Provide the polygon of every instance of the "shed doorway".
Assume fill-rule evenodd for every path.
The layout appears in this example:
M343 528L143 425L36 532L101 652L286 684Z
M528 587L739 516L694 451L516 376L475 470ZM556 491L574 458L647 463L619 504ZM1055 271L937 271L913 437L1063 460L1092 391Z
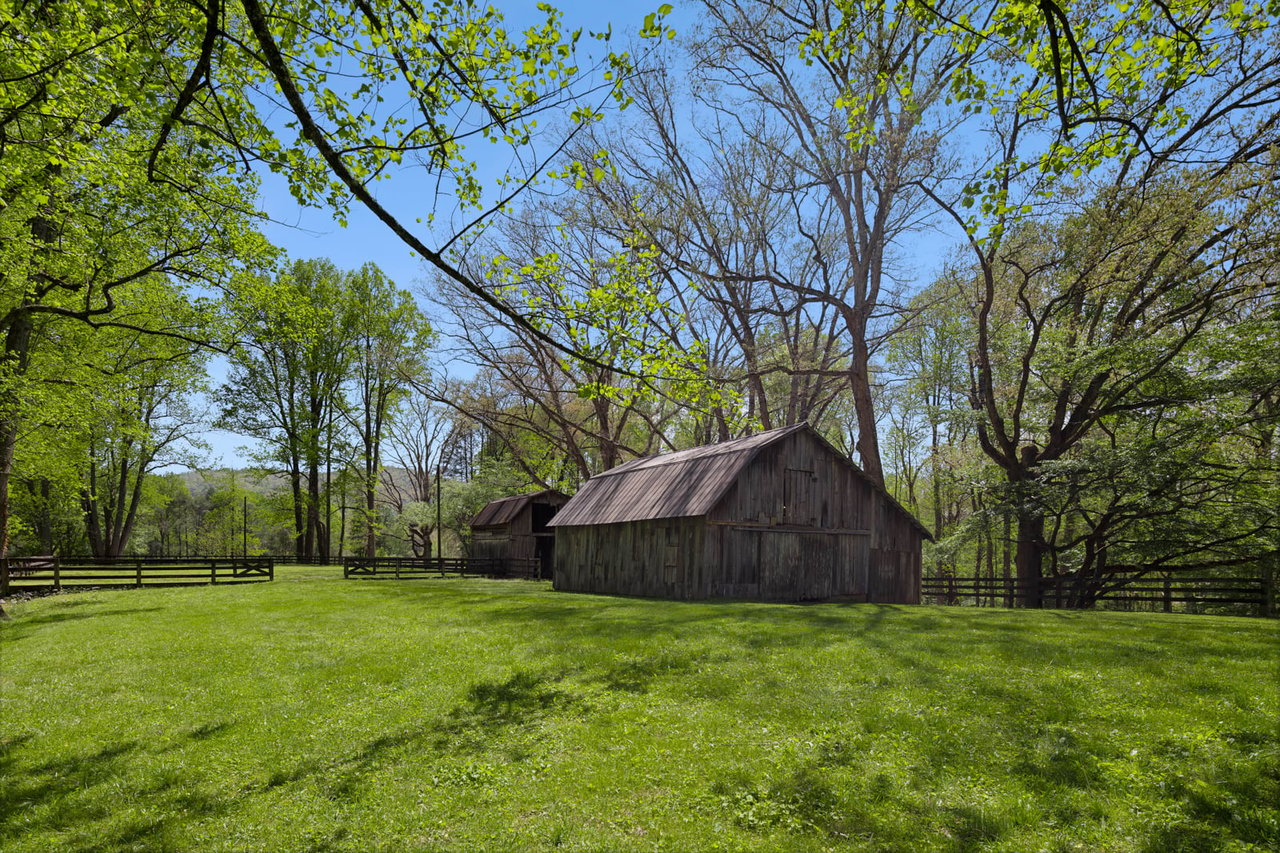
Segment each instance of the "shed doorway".
M549 531L534 534L535 546L535 557L539 564L538 578L548 580L553 579L554 556L555 537L553 532Z

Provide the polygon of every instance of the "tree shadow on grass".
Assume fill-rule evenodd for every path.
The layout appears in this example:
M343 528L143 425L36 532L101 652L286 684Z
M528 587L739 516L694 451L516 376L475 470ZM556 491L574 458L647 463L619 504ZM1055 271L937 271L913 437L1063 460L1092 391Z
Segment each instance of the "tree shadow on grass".
M570 712L579 713L589 710L587 699L564 686L566 673L539 673L517 671L503 681L477 682L469 688L464 699L432 727L432 746L439 752L462 752L478 754L488 751L512 728L536 726L551 716Z
M29 834L77 832L81 839L63 839L62 845L85 851L111 850L141 846L154 850L164 832L179 825L228 812L237 799L211 793L198 779L170 768L129 785L123 799L139 799L151 804L150 813L116 827L110 823L121 801L120 780L132 778L135 762L147 754L161 754L181 747L187 742L204 740L226 729L231 724L219 722L198 726L173 744L154 749L135 740L106 744L90 752L53 758L31 766L21 767L19 751L35 739L30 734L0 742L0 770L4 771L5 784L0 786L0 844ZM103 796L103 786L112 784L112 797Z
M25 639L45 626L74 621L97 619L105 617L160 611L162 607L123 608L97 611L68 613L61 612L61 605L57 610L30 617L20 616L0 627L0 635L4 636L7 642Z
M310 759L273 774L262 788L268 790L310 781L328 798L337 801L353 801L367 778L403 760L411 753L416 757L427 751L442 761L449 755L479 755L497 750L507 733L518 728L531 728L557 714L580 711L588 707L584 698L564 686L566 673L536 673L519 670L504 679L477 682L468 689L460 702L438 719L377 737L348 754L327 760ZM520 760L522 755L507 755L508 760Z
M616 658L613 665L588 675L587 679L609 691L640 695L648 693L657 681L668 678L680 678L699 664L713 663L719 659L707 654L683 654L669 649L650 655L626 655Z

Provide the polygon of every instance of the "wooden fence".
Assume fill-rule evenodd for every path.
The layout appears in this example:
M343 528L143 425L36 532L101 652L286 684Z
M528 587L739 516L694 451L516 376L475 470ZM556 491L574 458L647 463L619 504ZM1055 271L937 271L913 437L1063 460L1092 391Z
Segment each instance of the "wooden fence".
M57 590L78 587L118 587L175 586L269 582L274 579L274 564L272 558L173 558L139 557L104 558L42 556L0 559L0 595L6 595L11 591Z
M529 579L538 577L540 565L538 559L457 558L343 557L343 578L403 579L457 577L465 576L499 578L522 578Z
M941 604L1013 607L1024 590L1038 589L1041 606L1046 608L1075 609L1098 607L1106 609L1201 612L1230 610L1264 616L1276 616L1275 591L1267 577L1224 577L1154 576L1145 573L1128 576L1110 575L1097 581L1091 579L1083 583L1069 576L1028 582L990 577L947 577L925 578L921 580L921 597L924 602Z

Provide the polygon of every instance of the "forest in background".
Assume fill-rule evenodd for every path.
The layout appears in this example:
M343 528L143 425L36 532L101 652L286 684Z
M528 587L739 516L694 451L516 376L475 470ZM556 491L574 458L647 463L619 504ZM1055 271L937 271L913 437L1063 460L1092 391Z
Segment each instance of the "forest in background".
M0 547L7 553L292 553L301 558L466 551L466 520L490 498L542 487L572 491L587 477L631 459L808 420L931 528L926 574L1082 578L1132 571L1249 574L1273 571L1280 548L1277 136L1280 131L1280 22L1265 4L1038 4L743 2L703 3L696 28L676 36L651 14L631 49L579 67L576 39L549 10L545 26L509 36L493 13L465 4L435 3L436 36L390 26L405 10L376 3L333 18L317 3L309 36L261 5L35 5L0 35L5 353L0 388ZM254 167L284 173L303 202L374 209L426 263L428 282L413 294L369 263L357 270L283 256L259 234ZM436 181L433 210L452 206L449 235L427 246L369 191L378 179L401 180L407 163ZM538 115L573 115L491 198L462 144L470 136L522 150L542 137ZM208 472L199 480L161 470L202 464L201 432L214 425L247 437L258 469ZM295 116L296 139L273 129L241 87L246 79ZM358 83L334 82L311 57L341 54ZM229 375L215 386L205 372L211 351L227 353ZM385 97L419 112L417 125L373 106ZM109 11L129 25L102 35Z

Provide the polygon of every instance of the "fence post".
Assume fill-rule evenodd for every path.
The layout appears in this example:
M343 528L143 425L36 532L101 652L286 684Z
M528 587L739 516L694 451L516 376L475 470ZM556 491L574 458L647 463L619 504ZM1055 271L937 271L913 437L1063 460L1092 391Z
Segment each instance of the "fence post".
M60 558L56 556L54 558L54 584L55 590L61 590L60 562Z
M217 581L217 560L211 560L211 569L210 567L211 575L211 583L216 585Z
M1171 577L1165 577L1163 584L1163 598L1164 596L1163 608L1165 613L1172 613L1172 598Z

